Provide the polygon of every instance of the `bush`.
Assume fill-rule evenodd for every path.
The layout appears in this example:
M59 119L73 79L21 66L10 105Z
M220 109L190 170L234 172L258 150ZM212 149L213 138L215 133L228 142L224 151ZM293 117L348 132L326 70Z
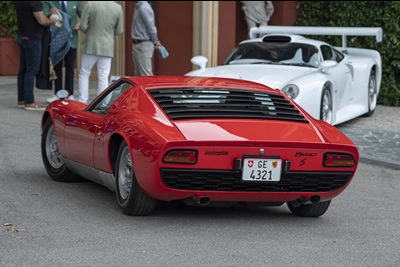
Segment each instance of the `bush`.
M357 47L373 49L380 52L382 59L382 81L380 93L378 99L378 104L393 106L400 106L400 88L399 84L400 78L400 41L397 36L400 36L399 16L400 12L400 1L301 1L300 9L296 26L326 26L349 27L381 27L383 31L383 42L377 43L375 37L349 36L347 42L347 47ZM325 41L335 46L341 46L341 37L335 36L313 36L312 38Z
M0 1L0 11L1 9L0 16L0 38L16 38L18 27L17 28L17 23L14 5L13 1Z

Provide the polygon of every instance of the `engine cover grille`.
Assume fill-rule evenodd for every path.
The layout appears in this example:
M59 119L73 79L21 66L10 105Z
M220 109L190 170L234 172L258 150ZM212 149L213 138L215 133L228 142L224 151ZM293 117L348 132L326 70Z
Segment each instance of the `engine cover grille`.
M229 118L284 120L288 121L308 122L300 112L287 100L282 95L253 91L236 89L216 88L171 88L167 89L155 89L149 90L150 94L157 103L171 120L194 119L202 119L206 118L210 119Z
M329 192L339 189L345 185L352 176L353 172L283 172L279 182L241 182L241 171L217 170L174 169L163 168L161 171L161 177L165 185L171 189L182 190L211 191L251 192Z

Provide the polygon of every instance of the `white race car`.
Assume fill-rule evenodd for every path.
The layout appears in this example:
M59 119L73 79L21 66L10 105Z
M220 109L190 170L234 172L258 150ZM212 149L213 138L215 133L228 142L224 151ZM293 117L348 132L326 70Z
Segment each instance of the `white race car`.
M230 54L221 66L206 68L207 58L202 56L193 57L191 62L201 68L185 74L187 76L222 77L247 80L260 83L281 90L315 118L320 119L333 125L342 123L362 115L370 116L375 110L382 77L382 66L380 52L371 49L349 48L346 43L346 36L375 36L378 43L382 40L382 28L333 27L262 26L250 30L250 39L241 42ZM342 35L342 47L334 47L324 42L303 37L298 34L309 35Z

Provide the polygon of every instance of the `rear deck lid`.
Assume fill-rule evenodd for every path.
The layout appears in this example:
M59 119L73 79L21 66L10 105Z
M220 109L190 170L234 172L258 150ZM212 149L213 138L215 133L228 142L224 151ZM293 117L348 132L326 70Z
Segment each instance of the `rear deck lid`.
M321 138L310 124L293 123L265 120L253 120L242 119L238 120L210 120L175 121L174 123L187 140L204 141L260 141L283 142L304 142L321 143Z
M196 88L185 88L151 89L149 93L169 118L188 140L203 141L281 141L322 142L316 130L296 107L282 95L268 91L257 91L240 89L200 87Z

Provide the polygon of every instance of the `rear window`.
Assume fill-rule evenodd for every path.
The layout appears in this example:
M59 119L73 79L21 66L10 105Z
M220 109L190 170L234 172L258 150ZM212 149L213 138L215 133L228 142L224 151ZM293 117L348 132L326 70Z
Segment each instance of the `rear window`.
M286 65L284 64L312 67L319 67L318 52L318 48L314 46L302 43L276 42L268 41L270 42L251 42L242 44L235 48L223 63L223 65L248 64L271 64Z

